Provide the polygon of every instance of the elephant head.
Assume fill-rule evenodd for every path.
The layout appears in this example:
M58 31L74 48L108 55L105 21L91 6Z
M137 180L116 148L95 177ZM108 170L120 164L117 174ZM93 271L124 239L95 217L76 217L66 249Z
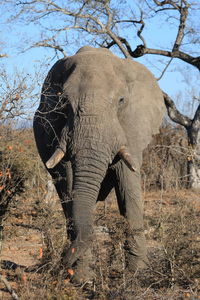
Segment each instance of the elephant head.
M35 115L34 124L34 129L37 146L42 159L55 181L56 188L61 199L66 216L72 220L73 226L72 243L67 255L67 262L71 267L82 254L81 249L86 249L90 245L92 238L92 220L93 212L97 199L103 200L114 186L115 188L121 213L128 218L131 230L142 229L142 202L140 196L140 186L139 175L142 158L142 151L149 143L153 134L157 133L164 114L163 96L152 74L142 65L129 59L121 59L114 55L108 49L96 49L88 46L82 48L73 56L58 61L51 69L45 81L42 91L41 103ZM70 205L64 205L68 201Z

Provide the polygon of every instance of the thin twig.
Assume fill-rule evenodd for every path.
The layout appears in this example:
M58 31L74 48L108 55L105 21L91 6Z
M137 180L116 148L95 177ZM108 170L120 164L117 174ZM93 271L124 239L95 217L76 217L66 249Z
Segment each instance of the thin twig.
M123 282L124 290L126 288L126 284L125 269L125 259L124 255L123 246L121 242L120 242L119 246L120 248L122 261L123 271Z
M0 281L3 282L8 291L11 295L14 300L19 300L19 298L11 286L6 278L1 275L0 276Z
M167 63L161 74L157 79L158 82L161 78L162 78L165 73L167 69L171 63L173 59L173 56Z
M8 55L6 54L0 54L0 58L8 57Z

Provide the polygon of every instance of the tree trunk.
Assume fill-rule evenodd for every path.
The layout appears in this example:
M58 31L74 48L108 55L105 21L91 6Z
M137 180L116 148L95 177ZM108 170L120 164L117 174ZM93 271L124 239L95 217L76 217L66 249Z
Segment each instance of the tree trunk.
M188 166L189 182L188 187L196 191L200 191L200 166L199 162L198 165L194 159L188 161Z
M196 118L195 120L187 130L189 148L188 163L188 170L189 180L188 187L194 189L192 190L200 191L200 118L199 119ZM199 113L199 118L200 116L200 114Z
M180 125L185 127L187 133L188 141L188 153L187 157L188 165L187 171L188 169L188 188L191 188L197 191L200 191L200 103L197 109L193 119L191 119L188 117L181 114L177 109L174 103L170 97L165 93L163 92L166 107L167 107L168 114L171 119L172 120Z

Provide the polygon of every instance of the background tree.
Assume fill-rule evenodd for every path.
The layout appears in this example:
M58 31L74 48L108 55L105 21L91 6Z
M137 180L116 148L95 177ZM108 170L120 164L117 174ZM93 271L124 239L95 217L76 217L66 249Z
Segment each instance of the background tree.
M0 103L0 124L11 122L11 121L16 123L17 119L22 118L28 118L28 112L33 104L32 102L30 105L30 101L25 101L32 95L34 100L33 92L33 88L35 89L32 84L27 83L27 75L16 72L11 76L4 68L0 73L0 96L1 94Z
M127 1L92 0L86 1L81 0L73 1L49 0L15 1L11 0L9 1L2 1L2 5L6 6L8 11L16 12L9 15L10 21L19 21L28 24L32 24L37 31L34 35L34 40L26 49L37 47L46 47L54 49L57 55L60 53L64 56L68 55L65 50L69 44L71 49L76 43L76 49L84 40L84 44L92 44L112 49L122 54L127 58L137 58L148 55L162 56L164 60L165 65L160 73L159 78L163 77L168 67L174 63L177 59L194 67L198 70L200 69L200 59L197 50L199 43L198 30L200 2L188 0L169 0L159 1L155 0L147 1L145 0L135 1L131 4ZM200 108L199 99L197 99L196 106L196 111L193 117L183 115L176 107L171 97L164 92L164 97L169 117L175 122L183 126L186 130L188 138L188 163L189 185L196 189L200 189ZM150 41L148 28L151 27L151 22L157 18L157 25L164 22L166 26L172 28L172 33L169 38L166 43L159 48L153 48L149 47ZM154 35L153 39L158 39Z
M37 73L32 79L25 73L19 72L15 70L13 72L6 70L6 66L2 62L1 66L0 77L0 157L0 253L1 251L1 246L3 227L3 223L9 209L11 203L15 201L17 195L21 195L25 188L25 182L31 174L33 177L31 162L31 158L35 158L33 154L33 138L29 140L31 135L30 124L30 112L36 101L38 93L37 86Z

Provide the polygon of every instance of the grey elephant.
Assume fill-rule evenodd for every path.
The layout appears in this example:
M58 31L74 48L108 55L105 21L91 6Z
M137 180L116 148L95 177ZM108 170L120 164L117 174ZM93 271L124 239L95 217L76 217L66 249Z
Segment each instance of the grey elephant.
M67 268L71 269L80 282L88 279L92 273L90 269L91 265L91 251L93 239L93 218L96 201L105 200L111 190L115 189L120 214L127 218L129 228L126 233L126 246L124 247L127 269L132 272L139 268L144 266L147 260L143 223L143 204L141 196L140 169L142 162L142 152L151 140L153 134L157 133L164 114L164 105L163 96L153 75L142 65L129 59L123 59L119 58L106 49L84 46L73 56L61 59L53 66L46 78L42 90L41 101L34 118L34 131L37 147L42 160L52 177L62 205L67 221L68 236L71 242L64 259Z

